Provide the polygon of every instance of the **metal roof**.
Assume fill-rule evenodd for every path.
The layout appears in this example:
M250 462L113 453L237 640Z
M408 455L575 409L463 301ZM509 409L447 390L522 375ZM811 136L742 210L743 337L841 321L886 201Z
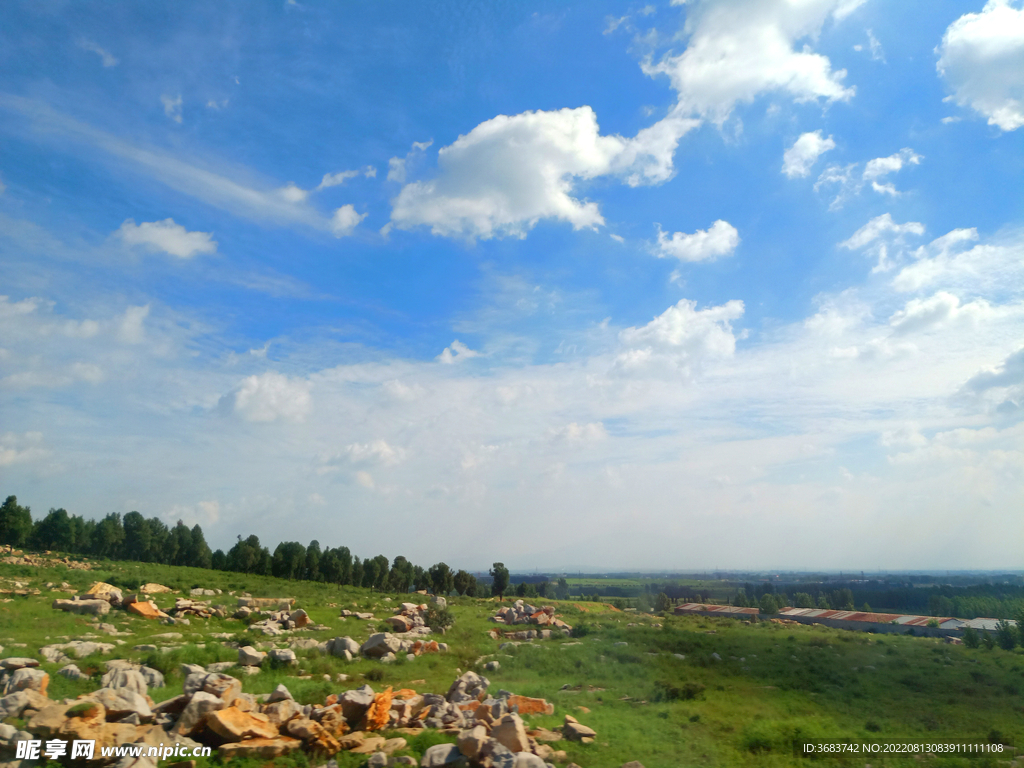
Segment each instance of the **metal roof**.
M677 605L673 612L677 613L690 612L708 612L726 614L759 615L759 609L755 607L741 607L725 605L718 605L691 603Z

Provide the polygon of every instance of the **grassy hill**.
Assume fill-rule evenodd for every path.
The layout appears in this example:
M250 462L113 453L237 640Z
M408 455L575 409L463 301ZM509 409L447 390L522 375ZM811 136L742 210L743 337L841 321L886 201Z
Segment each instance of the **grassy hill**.
M554 743L582 768L614 768L635 759L648 768L675 768L682 765L734 766L803 765L806 758L794 756L792 743L815 737L931 741L1012 742L1024 747L1024 653L967 648L929 639L712 618L639 615L596 603L539 601L551 605L575 628L575 636L505 647L488 636L497 601L455 597L448 602L457 621L444 638L451 652L386 665L367 660L346 661L311 650L298 651L299 667L268 669L250 677L237 673L247 693L267 693L283 682L300 703L322 703L327 695L365 684L443 693L459 673L498 660L501 669L488 673L492 689L545 698L556 706L554 716L526 716L532 725L555 727L570 713L599 733L594 744ZM295 635L325 640L343 634L362 642L403 596L235 573L138 563L94 562L91 570L0 564L0 589L39 589L39 595L0 594L0 656L38 656L40 646L95 635L100 642L122 642L111 652L75 661L82 670L95 675L110 658L129 658L163 671L168 686L149 691L157 701L182 692L181 664L236 660L238 653L211 635L225 633L248 644L276 641L281 648ZM60 583L82 592L97 580L131 589L152 581L187 593L193 587L220 589L226 594L208 600L235 608L234 592L269 597L293 597L324 630L274 638L255 635L242 620L212 618L172 627L115 610L102 620L131 635L106 636L88 618L52 610L52 599L67 596ZM55 674L59 665L42 663L51 676L50 698L72 697L99 687L98 677L76 682ZM412 739L406 753L418 758L429 745L455 738L429 731ZM995 758L936 758L939 765L997 765ZM377 622L338 617L341 608L375 612ZM366 758L342 752L335 758L341 767L363 765ZM910 764L910 759L871 759L871 765ZM172 606L175 594L154 596L161 609ZM279 758L282 764L306 765L306 756ZM139 653L132 648L148 644L170 648ZM860 762L817 760L818 764L864 765ZM181 640L152 638L168 632L181 633Z

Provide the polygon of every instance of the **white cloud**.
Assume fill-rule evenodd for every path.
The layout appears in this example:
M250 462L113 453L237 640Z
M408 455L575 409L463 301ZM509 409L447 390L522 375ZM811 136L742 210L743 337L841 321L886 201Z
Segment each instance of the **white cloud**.
M1024 347L1011 354L997 366L980 371L969 379L963 388L975 392L983 392L995 388L1007 388L1024 384Z
M236 414L250 422L269 422L281 419L296 422L303 422L312 410L311 384L308 380L293 378L273 371L269 371L259 375L253 375L246 378L233 393L233 409Z
M360 214L356 212L354 206L350 204L346 204L336 210L332 218L332 230L336 237L341 237L350 235L355 228L367 215L366 213Z
M192 505L175 505L162 515L169 525L175 525L179 520L189 527L196 525L205 526L209 529L220 521L221 509L219 502L214 500L205 500Z
M321 182L316 189L321 190L327 188L344 184L347 180L358 176L360 172L357 170L340 171L331 175L330 173L324 175Z
M123 342L129 344L139 344L145 341L145 332L144 323L150 311L150 305L132 306L128 307L118 326L118 338Z
M96 43L87 39L82 39L79 43L81 49L95 53L99 56L104 67L111 67L115 66L119 63L117 58L102 48Z
M407 184L393 201L392 223L401 230L427 225L435 235L489 238L506 236L523 237L539 220L550 218L567 222L576 229L595 228L605 223L596 203L574 197L577 182L616 173L632 184L663 180L671 175L672 157L678 140L696 121L664 121L640 132L634 139L600 135L595 113L589 106L548 112L528 112L513 116L501 115L483 123L438 152L439 174L435 179Z
M451 364L475 357L479 356L480 353L471 349L466 345L455 339L450 346L445 348L436 358L439 362L446 364Z
M801 2L766 2L762 0L708 0L689 4L684 32L689 35L687 48L682 54L665 56L658 64L646 63L644 69L647 74L667 74L678 94L678 107L683 114L700 116L720 124L727 118L737 103L749 102L763 93L783 91L799 102L823 99L827 102L847 100L853 96L855 89L844 87L845 70L833 71L828 57L811 52L810 46L797 46L800 40L814 38L830 15L840 18L848 13L852 3L838 3L834 0L805 0Z
M17 464L29 463L44 458L51 452L43 446L43 435L38 432L28 432L21 434L10 432L0 435L0 468Z
M823 139L822 130L804 133L784 153L782 171L788 178L807 177L811 168L822 154L835 148L836 145L831 136Z
M7 295L0 295L0 319L16 317L35 313L41 303L38 298L28 298L12 303Z
M624 350L617 355L614 365L619 372L627 372L652 368L659 368L688 373L699 367L704 360L728 357L734 353L736 340L730 322L743 316L744 307L743 301L733 300L721 305L697 311L695 301L683 299L644 326L628 328L620 332L619 338Z
M1009 0L989 0L980 13L970 13L963 15L948 27L936 51L939 55L937 70L952 89L951 99L960 106L969 107L987 118L990 125L995 125L1004 131L1012 131L1024 125L1024 9Z
M180 124L183 122L182 107L183 103L181 95L174 97L165 94L161 96L161 103L163 104L165 115L172 120Z
M299 187L293 182L290 182L278 190L278 192L284 200L290 203L304 203L308 198L310 192Z
M142 246L152 250L160 251L179 258L188 259L198 254L214 254L217 249L217 242L212 239L212 233L196 231L190 232L183 226L175 223L172 217L161 221L146 222L136 225L134 219L127 219L114 234L130 246Z
M890 185L879 185L877 180L889 174L899 172L905 165L910 164L916 165L920 163L922 157L909 148L904 148L897 153L887 157L872 159L866 163L862 177L863 181L870 181L875 191L884 192L894 195L895 189Z
M972 244L979 238L976 228L955 229L912 253L914 261L901 269L893 281L893 287L900 291L914 291L929 285L940 283L944 286L975 292L982 290L1004 292L1018 286L1024 278L1024 247L1019 238L997 243Z
M411 161L417 159L433 144L433 140L423 142L413 142L411 149L404 158L396 157L389 158L389 169L386 180L404 184L407 179L407 164ZM373 169L373 175L376 176L376 169Z
M839 246L847 249L854 250L860 249L888 235L900 236L906 234L921 235L925 232L923 225L917 222L907 222L903 224L898 224L893 221L891 214L886 213L872 219L853 234L848 240L841 242Z
M724 220L716 220L708 230L699 230L692 234L676 232L669 237L658 226L658 241L656 253L660 257L673 257L685 262L693 262L713 260L733 253L740 241L737 229Z
M993 310L988 302L981 299L961 305L958 297L946 291L940 291L926 299L912 299L906 304L905 308L893 314L889 321L895 335L903 335L927 330L958 321L975 322L991 315Z
M404 457L404 450L392 446L382 439L378 439L367 443L357 443L346 446L341 456L351 463L358 464L375 464L392 465L400 462Z
M922 157L909 148L905 148L890 156L872 159L866 162L862 172L857 173L858 163L845 166L831 165L825 169L815 184L816 191L825 186L829 185L838 187L837 194L830 205L830 210L837 210L852 196L859 194L865 183L870 182L873 190L880 194L885 194L896 197L899 193L894 184L878 182L881 178L899 171L908 165L919 165Z
M573 422L559 428L549 430L548 437L553 442L561 442L576 444L596 442L606 439L608 435L603 423L599 422L585 423L581 424Z

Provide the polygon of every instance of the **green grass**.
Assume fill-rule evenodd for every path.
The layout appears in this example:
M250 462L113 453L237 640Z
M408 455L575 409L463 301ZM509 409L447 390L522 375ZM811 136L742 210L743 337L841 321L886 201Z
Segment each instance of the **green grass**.
M349 662L298 649L299 668L269 669L251 677L238 675L247 693L266 693L283 682L301 703L322 702L327 695L368 682L364 675L381 675L371 683L377 691L386 685L443 693L461 670L473 669L481 656L500 661L501 669L489 674L494 692L501 688L554 702L556 715L527 717L530 723L554 728L570 713L599 732L594 745L553 744L584 768L612 768L637 759L647 768L675 768L682 765L735 766L806 766L806 759L792 755L792 741L813 738L987 741L994 731L1024 748L1024 653L974 650L929 639L703 617L658 617L616 612L601 604L572 601L556 604L568 623L585 627L586 635L501 649L487 634L496 602L455 597L448 602L457 621L444 638L452 652L389 665L363 660ZM90 572L0 565L0 579L26 581L44 593L0 603L0 641L5 655L38 656L39 646L83 637L93 628L88 619L51 610L50 601L65 594L47 590L44 583L68 581L82 590L98 579L130 587L149 580L184 590L197 586L268 596L290 596L327 630L296 635L320 640L344 634L362 641L379 623L338 618L339 608L374 610L380 619L402 598L365 590L185 568L131 563L100 563ZM162 670L168 687L150 691L157 701L181 693L180 664L234 660L236 653L208 635L224 632L253 644L275 640L250 632L240 620L192 619L190 626L167 626L114 610L102 620L135 634L114 639L97 632L102 642L126 641L110 654L75 661L93 679L73 682L54 674L59 667L45 662L52 698L73 697L96 688L106 660L126 657ZM136 652L131 649L164 632L181 632L186 644L166 652ZM413 738L404 753L419 757L429 745L454 739L432 732ZM938 765L997 765L993 759L940 759L926 761ZM341 752L336 759L342 768L365 764L365 758ZM276 762L301 768L320 764L295 755ZM919 764L919 760L870 759L871 766ZM163 609L173 605L174 594L154 598ZM832 759L815 764L857 766L864 764ZM266 762L235 760L233 766L253 768ZM236 598L226 595L209 600L233 606ZM350 676L346 683L333 682L339 672Z

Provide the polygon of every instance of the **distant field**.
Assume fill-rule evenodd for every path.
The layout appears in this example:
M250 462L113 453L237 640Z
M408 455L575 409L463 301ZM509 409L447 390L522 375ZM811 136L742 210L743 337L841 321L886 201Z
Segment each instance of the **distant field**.
M793 755L793 742L811 738L1007 741L1024 747L1024 655L1021 651L973 650L925 638L874 635L822 628L699 617L658 616L617 612L599 604L549 601L576 629L575 637L502 648L487 635L496 600L450 598L456 623L445 637L452 652L386 665L367 660L346 661L311 650L298 651L299 667L239 676L247 693L266 693L283 681L301 703L322 703L326 695L364 684L412 688L421 692L444 692L459 672L499 660L501 669L487 674L494 692L501 688L554 702L555 716L526 716L531 724L554 728L570 713L599 733L595 744L554 743L582 768L615 768L636 759L647 768L691 766L794 766L831 765L853 768L923 764L913 759L808 760ZM50 609L55 594L44 584L66 580L83 590L97 579L128 585L151 580L180 590L198 586L250 592L255 596L291 596L328 630L301 634L321 640L345 634L361 641L380 624L339 618L339 607L373 610L382 619L402 596L234 573L132 563L103 563L93 572L0 565L0 580L7 589L15 579L43 590L40 596L16 597L0 605L0 643L4 656L36 655L40 646L90 632L88 620ZM105 620L135 634L110 654L77 661L81 668L99 673L107 659L124 657L154 665L167 675L167 687L150 691L158 701L182 692L181 662L208 663L236 658L236 653L209 635L224 631L247 643L270 639L254 636L240 620L193 620L190 626L168 627L114 610ZM51 676L50 697L71 697L98 688L98 678L75 683L55 674L59 666L43 662ZM131 648L167 631L183 632L182 642L171 652L137 653ZM260 768L271 764L304 768L325 763L301 757L231 762L239 768ZM412 740L402 753L419 759L428 745L456 738L431 731ZM925 765L1009 766L991 759L943 759L926 760ZM336 757L339 768L365 766L365 758L342 751ZM329 675L350 674L346 683L296 679L297 674ZM200 767L221 765L217 755L200 761ZM161 608L171 605L173 595L156 596ZM233 603L226 595L213 602Z

